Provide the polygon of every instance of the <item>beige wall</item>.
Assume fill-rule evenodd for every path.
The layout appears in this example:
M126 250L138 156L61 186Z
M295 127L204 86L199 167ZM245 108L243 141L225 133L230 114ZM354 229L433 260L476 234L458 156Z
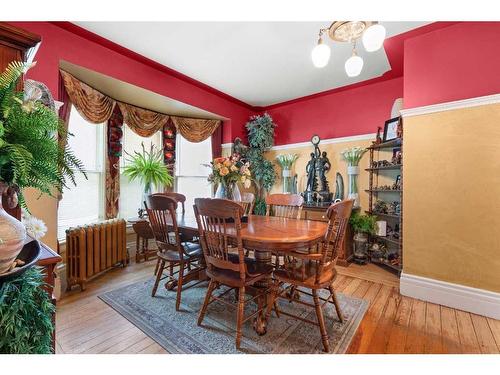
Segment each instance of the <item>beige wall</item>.
M57 200L46 195L40 196L40 193L34 189L26 189L24 192L28 207L32 215L44 221L48 229L47 234L40 240L56 251L57 246Z
M404 118L404 156L403 266L406 273L492 291L500 293L500 237L498 231L500 227L500 103Z
M345 142L319 145L321 151L326 151L329 158L332 164L332 169L327 173L327 177L331 192L335 194L335 178L336 172L340 172L344 180L344 185L345 197L347 197L348 189L347 165L341 158L340 152L347 148L358 146L365 148L371 144L371 140ZM298 192L304 192L307 179L305 170L307 162L310 160L310 154L313 150L312 143L310 146L280 150L273 150L266 153L266 158L275 161L276 156L280 154L298 154L299 158L294 165L294 173L298 173ZM360 174L358 177L358 188L360 192L360 200L363 210L368 208L368 194L363 190L368 189L369 182L368 179L368 173L364 169L368 167L369 161L369 155L367 152L360 161ZM275 163L278 177L271 193L277 193L282 192L282 184L281 169L277 163Z

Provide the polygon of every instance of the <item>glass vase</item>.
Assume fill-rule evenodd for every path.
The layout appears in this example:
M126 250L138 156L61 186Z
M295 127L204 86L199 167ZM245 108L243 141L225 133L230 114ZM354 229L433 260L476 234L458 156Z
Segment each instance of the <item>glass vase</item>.
M359 199L359 195L357 183L357 178L359 174L359 166L348 166L347 168L348 180L348 185L349 189L348 194L348 199L353 199L354 203L353 207L359 207L360 205Z
M283 193L292 193L292 177L291 170L288 168L283 168L282 172L283 184Z
M232 200L235 201L241 201L241 196L239 188L237 184L236 183L226 184L222 184L222 183L218 185L215 195L215 198Z

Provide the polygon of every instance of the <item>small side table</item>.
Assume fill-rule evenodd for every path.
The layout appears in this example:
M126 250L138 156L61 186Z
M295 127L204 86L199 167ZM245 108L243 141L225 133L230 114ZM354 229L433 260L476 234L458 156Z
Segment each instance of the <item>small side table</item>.
M138 218L139 219L134 219L128 221L132 223L132 227L136 235L136 263L140 263L142 261L147 261L156 257L157 249L155 248L149 248L149 240L154 239L154 235L149 223L147 220Z

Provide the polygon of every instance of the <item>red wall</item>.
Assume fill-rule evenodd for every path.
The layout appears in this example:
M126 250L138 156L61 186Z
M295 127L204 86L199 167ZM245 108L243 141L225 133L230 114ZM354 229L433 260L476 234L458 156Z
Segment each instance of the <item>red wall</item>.
M308 99L301 100L287 104L275 106L267 110L277 125L275 145L279 145L306 141L310 139L313 134L317 134L324 139L371 133L377 132L377 126L383 126L385 120L389 119L394 100L403 96L403 77L375 83Z
M35 57L37 64L29 73L27 77L44 82L55 96L58 91L58 72L60 60L64 60L146 89L220 115L228 119L223 125L223 142L229 142L236 136L241 136L244 126L250 115L255 114L251 107L237 102L221 95L214 94L213 90L207 90L195 84L186 81L127 56L88 39L75 34L49 22L12 22L11 24L42 36L42 43Z
M464 22L406 40L404 48L404 108L410 108L499 93L500 89L500 22Z

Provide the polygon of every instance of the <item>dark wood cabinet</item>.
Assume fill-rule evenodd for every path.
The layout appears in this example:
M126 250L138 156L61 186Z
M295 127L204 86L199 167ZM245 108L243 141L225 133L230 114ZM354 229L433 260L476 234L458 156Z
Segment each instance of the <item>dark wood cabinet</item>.
M348 225L346 230L346 234L342 245L340 248L337 264L341 266L347 267L352 262L353 254L353 233L352 229L350 225ZM326 211L330 204L324 205L303 205L302 210L302 218L307 220L328 221L326 217Z

